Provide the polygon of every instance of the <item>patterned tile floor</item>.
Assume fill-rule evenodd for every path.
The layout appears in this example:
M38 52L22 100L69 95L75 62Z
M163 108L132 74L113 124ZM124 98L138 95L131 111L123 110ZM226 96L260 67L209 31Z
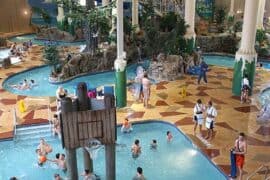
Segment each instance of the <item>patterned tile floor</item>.
M270 73L263 70L258 71L255 84L254 93L251 104L240 104L239 97L232 96L231 91L232 73L232 69L222 68L213 66L208 74L209 83L207 85L203 84L199 86L196 83L196 77L190 76L185 76L178 80L170 82L162 82L152 86L151 91L150 108L145 109L142 104L134 101L130 92L128 92L128 103L127 107L117 111L117 120L120 124L125 117L129 117L131 121L136 121L148 119L157 119L169 122L176 125L180 129L217 165L228 175L230 168L229 163L229 150L232 146L239 132L246 132L248 139L248 153L246 157L245 172L245 177L261 165L270 161L270 125L260 125L256 123L256 115L259 110L256 99L258 92L270 82ZM0 139L13 137L13 109L17 107L17 101L23 98L27 107L27 112L23 113L18 113L18 124L29 124L47 122L48 116L48 103L52 111L55 111L55 98L51 97L45 98L38 98L15 95L4 90L1 84L0 89ZM198 98L201 98L205 104L208 100L212 100L218 111L218 115L216 123L214 139L210 142L211 146L207 146L198 138L194 135L193 130L192 114L194 104ZM14 65L9 69L0 69L0 83L2 84L3 80L10 75L23 70L42 64L41 60L41 47L36 46L32 51L22 64ZM187 96L183 98L180 91L184 84L187 88ZM77 51L73 47L72 51Z

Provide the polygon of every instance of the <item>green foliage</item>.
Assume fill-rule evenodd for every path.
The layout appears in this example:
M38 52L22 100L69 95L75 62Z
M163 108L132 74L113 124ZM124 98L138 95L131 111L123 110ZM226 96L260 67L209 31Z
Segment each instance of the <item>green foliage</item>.
M234 28L234 32L241 32L242 30L243 22L241 21L237 21L234 25L233 30Z
M265 41L267 41L266 31L261 29L258 29L256 33L256 41L260 43L260 44L264 42Z
M58 50L56 46L49 45L44 47L43 56L45 63L53 67L53 71L56 72L56 67L59 63L59 54Z
M185 40L184 36L186 33L187 26L185 23L184 19L178 16L173 29L165 42L165 47L164 51L168 53L169 54L176 54L189 53L189 48L187 48L188 44L186 38ZM192 48L193 50L193 47Z
M226 12L224 8L218 8L217 10L216 8L215 15L215 19L218 25L219 24L220 25L221 23L222 25L226 17Z
M46 24L51 24L52 17L50 15L46 10L38 7L34 7L33 5L32 10L32 12L37 14L41 16L43 20Z
M160 25L160 29L162 29L162 31L166 31L170 32L175 26L175 24L177 20L177 16L174 12L170 12L168 13L162 17L161 18Z
M258 29L256 33L256 43L255 47L259 56L267 56L268 54L269 44L268 39L266 35L266 31L261 29Z

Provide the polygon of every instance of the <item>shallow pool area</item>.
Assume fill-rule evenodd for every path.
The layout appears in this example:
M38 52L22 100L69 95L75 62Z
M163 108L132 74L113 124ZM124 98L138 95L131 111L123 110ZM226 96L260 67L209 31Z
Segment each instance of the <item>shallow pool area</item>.
M80 82L86 82L89 86L89 87L93 88L106 85L111 85L115 83L115 71L104 72L96 74L92 74L81 76L63 83L59 84L51 84L48 79L51 71L51 67L47 66L42 66L25 71L14 75L10 77L3 82L3 88L7 90L12 93L21 95L34 96L55 96L56 90L60 84L66 89L67 89L68 93L75 93L76 85ZM31 80L31 79L35 80L37 86L35 86L29 90L20 90L10 87L13 85L21 83L24 79ZM132 64L127 67L127 79L135 79L137 64ZM149 65L149 61L145 61L143 65L146 69Z
M266 105L264 104L270 103L270 87L265 89L264 89L261 94L260 94L258 98L261 105Z
M117 130L117 140L116 155L116 171L117 179L122 180L127 180L132 179L136 172L138 166L142 167L145 175L148 180L178 180L182 179L221 180L226 179L223 173L208 159L201 152L198 148L193 145L189 139L172 124L156 121L133 124L134 131L129 134L121 134L119 126ZM22 180L52 179L54 173L60 173L63 177L67 176L53 164L48 162L42 167L37 166L37 158L35 152L40 137L44 137L43 134L33 134L29 140L20 141L20 138L16 142L10 141L0 142L0 165L1 169L0 174L0 179L7 179L7 177L15 176ZM105 180L105 157L104 148L102 148L95 154L94 161L94 172L100 176L102 180ZM56 153L64 153L59 139L51 136L45 138L53 148L53 152L48 155L48 159L53 159ZM142 150L141 155L136 159L132 158L130 150L135 139L139 139ZM83 159L81 150L77 150L77 155L78 169L79 175L83 170ZM157 151L150 149L150 144L152 139L156 139L158 143ZM170 144L166 140L166 131L171 131L173 135L173 140Z
M36 39L36 35L34 34L25 34L27 35L22 35L13 37L9 39L10 41L20 43L26 42L30 40L34 43L33 44L41 45L45 45L46 41L47 42L49 41ZM72 42L65 42L57 41L53 41L54 44L58 46L76 46L85 45L85 42L84 41Z

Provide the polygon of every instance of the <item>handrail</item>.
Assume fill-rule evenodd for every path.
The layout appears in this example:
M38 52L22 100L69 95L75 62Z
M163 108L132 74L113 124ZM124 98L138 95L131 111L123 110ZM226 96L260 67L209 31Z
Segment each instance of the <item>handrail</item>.
M265 175L264 179L266 180L270 180L270 177L267 178L269 171L269 166L265 165L261 165L259 168L254 171L251 175L247 177L247 180L248 180L253 177L261 170L265 168L266 172L265 170Z
M13 108L13 124L14 132L13 130L14 134L14 138L15 137L17 132L16 131L17 121L16 108Z

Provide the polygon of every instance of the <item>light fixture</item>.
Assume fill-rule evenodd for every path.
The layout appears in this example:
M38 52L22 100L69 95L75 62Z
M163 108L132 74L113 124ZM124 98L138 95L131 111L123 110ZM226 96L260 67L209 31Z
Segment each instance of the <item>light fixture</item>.
M25 10L24 13L24 15L27 15L28 13L29 12Z
M237 14L239 14L243 13L243 11L239 9L238 11L237 9Z

